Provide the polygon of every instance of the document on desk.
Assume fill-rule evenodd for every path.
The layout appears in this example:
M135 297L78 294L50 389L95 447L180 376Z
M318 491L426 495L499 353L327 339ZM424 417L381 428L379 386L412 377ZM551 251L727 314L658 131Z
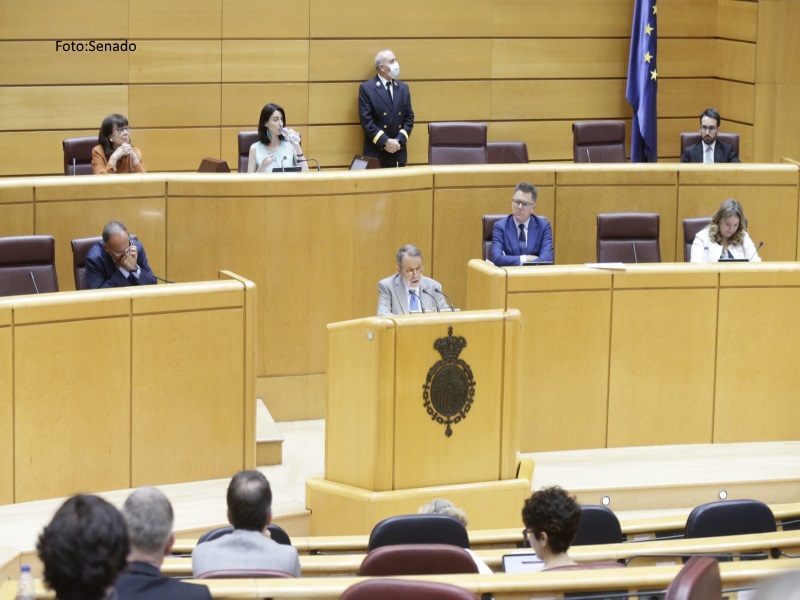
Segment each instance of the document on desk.
M595 269L618 270L626 270L626 264L621 262L610 262L606 263L585 263L586 267Z

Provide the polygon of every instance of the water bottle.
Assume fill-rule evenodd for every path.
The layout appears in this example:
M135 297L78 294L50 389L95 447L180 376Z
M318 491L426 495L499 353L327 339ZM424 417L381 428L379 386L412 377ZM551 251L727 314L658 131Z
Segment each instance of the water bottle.
M18 583L17 600L35 600L35 585L31 570L29 565L22 565Z
M709 246L704 246L703 253L703 257L702 261L704 265L710 262L709 250Z
M299 133L295 132L290 132L286 127L280 129L280 133L285 139L291 143L295 144L299 144L301 141L301 137Z

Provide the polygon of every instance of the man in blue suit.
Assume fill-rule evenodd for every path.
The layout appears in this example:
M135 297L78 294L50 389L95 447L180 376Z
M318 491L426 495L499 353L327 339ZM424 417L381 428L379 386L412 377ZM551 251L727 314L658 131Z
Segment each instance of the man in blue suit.
M375 58L376 76L360 85L358 102L360 120L365 136L363 147L363 154L378 159L382 167L396 167L405 166L407 159L406 146L414 124L414 116L408 84L397 80L400 72L400 66L393 52L387 49L379 52Z
M492 262L497 266L516 266L525 263L545 263L554 261L554 249L551 226L546 218L533 215L538 192L536 187L529 183L517 184L512 200L512 214L494 223L491 250Z
M124 224L113 220L104 227L102 235L102 241L95 244L89 251L85 260L85 273L87 284L90 289L156 284L157 281L147 261L147 256L142 244L137 240L131 238Z

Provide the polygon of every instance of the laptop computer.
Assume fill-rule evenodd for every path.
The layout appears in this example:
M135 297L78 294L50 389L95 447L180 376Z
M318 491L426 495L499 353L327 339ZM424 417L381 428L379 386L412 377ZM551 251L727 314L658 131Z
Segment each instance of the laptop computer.
M301 172L302 168L299 166L287 166L285 167L279 167L273 168L272 172L274 173L281 172L285 173L296 172Z
M352 161L349 170L360 170L369 169L380 168L380 163L377 158L361 155L355 155Z
M535 553L518 553L514 554L507 554L502 556L503 573L529 573L541 571L544 567L544 562L537 557Z

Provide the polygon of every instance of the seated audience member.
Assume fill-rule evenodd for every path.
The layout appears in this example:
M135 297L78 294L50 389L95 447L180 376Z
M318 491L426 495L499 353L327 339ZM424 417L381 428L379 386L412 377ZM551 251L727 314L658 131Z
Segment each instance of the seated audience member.
M105 226L102 233L102 242L97 242L89 251L85 260L85 275L88 286L92 289L156 284L157 281L147 261L146 253L140 241L131 239L125 225L117 221L112 221Z
M118 600L211 600L210 591L206 586L187 583L161 575L160 569L165 555L169 554L175 541L173 530L173 509L167 497L158 489L151 487L143 487L131 494L127 499L122 510L127 527L130 548L127 567L120 576L116 584Z
M700 119L700 129L702 140L686 149L681 158L681 162L702 163L739 163L740 161L733 146L717 140L721 119L719 114L714 108L709 108L702 113Z
M567 551L576 535L581 513L581 509L576 500L560 487L556 486L538 490L526 501L522 510L522 517L527 538L537 557L544 561L544 570L577 564L568 556Z
M450 501L442 499L435 499L422 507L419 511L420 514L440 514L452 517L459 521L466 529L468 522L466 514L463 510L454 506ZM493 572L484 561L469 549L464 549L470 554L478 569L480 574L492 574Z
M130 129L127 118L119 114L112 114L105 118L101 126L98 138L98 145L92 149L92 168L94 174L146 173L141 151L137 148L131 145L130 134Z
M449 309L441 290L441 284L434 280L422 275L424 269L421 252L415 245L407 244L399 249L396 256L397 264L397 273L380 281L378 285L379 293L377 312L378 316L398 315L421 312L435 312Z
M299 142L295 143L286 137L300 134L289 128L282 132L286 125L286 116L283 108L270 102L262 108L258 126L258 133L259 141L251 145L249 155L247 173L267 173L279 168L300 166L302 171L308 171L308 165Z
M210 571L245 569L265 569L285 571L297 577L300 577L300 565L297 550L291 546L279 544L268 537L267 529L272 517L272 494L269 483L264 475L256 470L246 470L236 474L230 482L227 493L228 519L234 529L231 533L197 545L192 554L192 566L195 577Z
M492 262L497 266L516 266L524 263L549 262L554 261L554 249L551 226L546 218L533 215L538 193L537 188L531 184L522 182L516 186L512 200L512 214L496 222L493 227L491 254Z
M125 568L128 549L128 542L125 523L119 511L103 499L90 495L76 495L66 501L58 510L51 521L44 529L38 540L37 550L44 567L44 581L54 591L57 600L102 600L108 597L119 574Z
M754 244L746 230L746 221L741 204L732 198L723 202L717 210L708 226L696 234L691 250L690 262L695 263L715 262L728 259L746 259L759 263L761 259Z

